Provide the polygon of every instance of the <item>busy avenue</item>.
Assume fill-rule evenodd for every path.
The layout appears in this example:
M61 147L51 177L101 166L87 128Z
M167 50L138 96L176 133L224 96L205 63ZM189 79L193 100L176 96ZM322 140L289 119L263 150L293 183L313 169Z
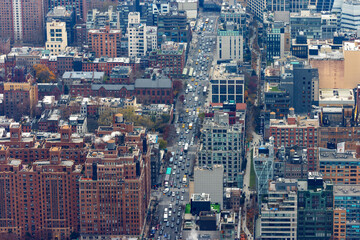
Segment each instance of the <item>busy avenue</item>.
M196 154L199 142L197 134L200 128L200 124L199 113L203 112L208 103L207 96L209 85L209 74L214 57L216 46L216 27L217 17L214 12L210 14L206 13L206 17L200 17L193 29L193 36L189 51L184 82L183 95L183 99L177 101L175 113L176 143L167 149L172 153L168 166L164 166L166 174L164 174L162 187L152 194L158 197L159 203L157 213L159 217L159 221L155 235L156 239L181 239L183 234L182 229L183 219L185 211L185 206L189 201L189 177L192 177L194 165L196 165Z

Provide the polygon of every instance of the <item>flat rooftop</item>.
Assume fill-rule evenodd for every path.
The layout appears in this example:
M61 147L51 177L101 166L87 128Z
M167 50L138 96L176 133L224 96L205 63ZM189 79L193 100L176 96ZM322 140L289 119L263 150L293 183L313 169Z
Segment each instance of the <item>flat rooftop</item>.
M354 96L353 91L352 89L333 89L329 88L331 89L320 89L319 92L319 105L327 105L336 104L349 105L353 105L355 104L355 100Z
M319 120L317 119L310 119L306 117L302 116L296 118L296 124L287 124L289 123L285 120L281 119L270 119L270 127L286 128L293 127L319 127Z
M343 195L350 196L359 196L360 192L360 186L359 184L345 185L335 184L333 190L335 196L345 196Z

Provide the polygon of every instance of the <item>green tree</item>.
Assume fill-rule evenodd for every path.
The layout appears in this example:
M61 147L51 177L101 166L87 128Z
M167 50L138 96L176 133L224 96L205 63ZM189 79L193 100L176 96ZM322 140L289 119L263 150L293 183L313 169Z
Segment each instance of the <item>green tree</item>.
M112 124L113 115L113 111L111 109L107 109L109 110L105 110L102 114L101 113L97 122L99 126L108 126Z
M167 141L162 139L160 139L158 140L159 146L160 149L165 149L167 146Z

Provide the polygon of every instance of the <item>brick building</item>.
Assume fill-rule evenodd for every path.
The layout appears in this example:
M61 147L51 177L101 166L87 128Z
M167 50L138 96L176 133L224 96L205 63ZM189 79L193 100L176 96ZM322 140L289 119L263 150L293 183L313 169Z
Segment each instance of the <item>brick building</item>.
M310 171L316 170L317 166L315 152L316 154L315 148L317 147L318 135L319 121L316 119L309 119L302 117L296 117L292 111L286 120L270 119L269 136L274 137L274 146L276 151L282 146L286 147L291 147L296 146L309 149L307 150L308 157L308 167Z
M145 222L146 210L150 200L150 191L151 187L150 172L150 149L147 149L145 129L135 130L132 124L126 124L123 120L122 115L120 114L114 116L114 123L112 127L105 127L109 130L120 131L121 134L109 140L97 143L94 150L89 152L85 165L85 176L80 178L79 185L80 190L79 194L80 218L80 232L83 237L94 234L99 235L136 235L140 234ZM102 131L100 126L98 133ZM131 146L132 151L129 150Z
M0 54L7 54L11 51L10 38L6 37L8 38L0 38Z
M86 157L87 151L83 138L76 138L71 136L72 132L70 127L65 125L60 128L59 134L55 134L47 138L43 137L43 140L37 141L34 135L26 136L22 136L22 130L21 126L17 123L12 123L10 126L10 137L4 137L0 138L0 145L9 146L9 153L11 158L18 159L22 160L25 163L31 163L38 160L45 160L49 158L49 151L51 147L59 147L61 154L61 158L64 159L73 160L76 164L84 162ZM41 139L41 133L36 136Z
M186 53L187 43L179 43L168 41L162 44L160 49L152 52L150 54L151 63L150 67L159 67L165 71L170 75L179 77L182 75L183 69L185 66L186 57Z
M0 205L3 210L0 214L0 232L11 232L17 234L22 240L28 233L36 239L65 239L70 236L71 232L78 231L79 227L78 208L77 202L79 197L78 192L78 181L81 171L81 167L75 165L73 161L66 160L62 160L60 156L60 149L55 147L50 149L50 155L48 159L36 161L31 165L24 165L21 160L14 159L10 158L9 147L2 146L0 149L0 188L4 190L0 192Z
M135 80L135 94L139 103L148 104L172 104L174 96L173 95L173 84L171 79L161 74L153 73L150 78L139 78Z
M119 66L130 66L132 69L132 71L137 72L140 68L140 58L134 58L136 57L129 58L123 57L119 58L115 58L101 57L102 58L97 58L92 61L88 61L88 59L83 58L82 67L82 71L89 72L97 71L98 72L105 72L106 75L110 75L111 72L114 67Z
M0 3L0 38L10 38L11 42L22 43L42 44L44 41L44 17L44 0L34 0L30 1L22 0L2 0Z
M130 67L128 66L117 66L112 69L108 83L115 84L129 84L135 82L133 81L134 77L134 73Z
M100 57L105 56L113 58L115 57L119 57L120 55L121 41L121 30L114 29L110 29L110 25L106 25L105 28L96 29L92 29L88 31L88 43L91 51L95 53L96 57Z
M13 117L18 118L22 116L20 115L34 114L35 107L38 101L38 89L37 85L30 82L26 83L14 83L8 82L4 84L4 114L9 117Z
M73 96L79 96L88 97L92 96L107 97L118 97L123 98L132 96L134 92L134 84L127 85L119 84L95 84L81 83L77 83L79 84L75 84L71 85L70 90L70 95Z

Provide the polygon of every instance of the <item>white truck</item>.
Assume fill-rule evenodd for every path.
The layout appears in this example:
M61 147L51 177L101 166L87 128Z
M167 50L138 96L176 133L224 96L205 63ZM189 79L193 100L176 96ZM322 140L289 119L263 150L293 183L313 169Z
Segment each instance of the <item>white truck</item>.
M198 101L198 97L196 96L194 100L195 100L196 103Z

